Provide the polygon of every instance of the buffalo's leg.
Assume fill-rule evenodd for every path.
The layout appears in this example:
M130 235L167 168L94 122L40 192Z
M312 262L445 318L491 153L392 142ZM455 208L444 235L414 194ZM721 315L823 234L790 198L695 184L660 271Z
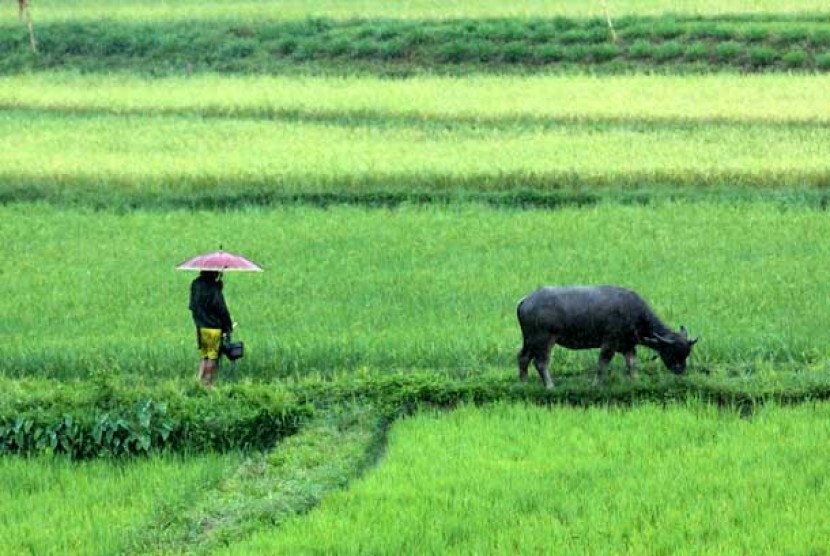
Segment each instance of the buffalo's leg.
M615 353L615 349L608 347L601 347L596 374L594 380L594 385L598 385L604 382L609 364Z
M523 341L523 345L518 354L518 362L519 378L521 382L526 383L528 378L528 368L532 357L532 353L529 345L527 341Z
M553 383L548 369L551 349L555 342L555 339L551 336L544 341L536 352L533 361L536 369L546 388L549 389L553 389Z
M628 373L630 379L637 379L636 360L635 361L636 354L634 348L629 351L624 353L625 362L627 367Z

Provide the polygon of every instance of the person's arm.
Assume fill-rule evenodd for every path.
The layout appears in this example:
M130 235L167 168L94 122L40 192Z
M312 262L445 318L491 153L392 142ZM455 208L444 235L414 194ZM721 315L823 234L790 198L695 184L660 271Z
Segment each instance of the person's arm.
M232 331L233 325L232 319L228 309L223 295L220 290L217 297L217 309L220 319L223 333L228 334Z

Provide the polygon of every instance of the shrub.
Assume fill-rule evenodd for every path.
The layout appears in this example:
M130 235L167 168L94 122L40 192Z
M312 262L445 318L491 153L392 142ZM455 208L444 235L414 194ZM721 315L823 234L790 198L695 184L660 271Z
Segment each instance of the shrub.
M617 31L624 38L628 40L650 38L652 29L650 25L646 24L634 24L626 27Z
M676 41L668 41L658 46L654 52L654 59L663 62L678 58L683 54L683 49L680 43Z
M351 52L352 58L361 59L370 59L375 57L379 53L380 49L379 44L370 38L365 38L355 42L352 47Z
M816 68L823 70L830 70L830 53L825 53L816 57Z
M629 49L629 54L632 58L641 59L653 58L656 49L654 45L650 42L642 40L638 40L633 43Z
M802 67L806 64L808 57L805 51L799 50L790 50L782 56L782 60L787 67L793 68Z
M522 41L514 41L504 45L502 52L502 60L508 63L520 63L529 61L532 57L532 53L529 45Z
M811 46L818 47L826 46L830 45L830 29L815 29L809 37L808 42Z
M297 51L298 43L297 39L292 37L288 37L279 41L277 44L277 49L275 54L287 56L293 54L296 49Z
M683 32L683 28L674 20L669 19L667 20L659 20L653 27L651 35L662 39L671 39L680 36Z
M743 50L743 44L733 41L727 41L716 45L714 49L714 53L716 60L723 62L730 62L736 60Z
M757 42L764 41L769 36L769 32L767 28L762 26L755 25L753 26L747 27L743 33L743 37L746 41L751 42Z
M350 52L351 44L348 39L342 37L334 40L324 46L323 49L326 54L333 57L345 56Z
M709 45L704 42L693 42L687 46L683 56L690 61L700 61L706 59L709 54Z
M469 43L462 41L454 41L440 46L437 52L436 57L439 62L454 63L458 63L472 59L471 51Z
M587 30L587 39L589 43L597 44L609 42L610 38L610 32L606 25L601 26L597 25Z
M805 42L810 38L810 34L807 29L801 28L785 28L780 30L774 38L774 41L780 44L791 44Z
M404 39L394 39L380 44L378 53L381 58L385 60L399 59L404 58L408 55L408 46Z
M564 32L559 35L559 41L565 44L570 44L583 43L588 42L589 38L588 32L582 29L571 29Z
M564 59L565 55L563 48L561 46L554 44L547 44L539 48L537 52L537 59L543 63L549 63L558 62Z
M606 62L614 59L620 54L620 50L618 46L610 43L598 44L589 46L587 53L588 57L586 61L599 62L597 63Z
M779 58L779 54L775 49L764 46L760 46L749 49L749 61L752 66L761 67L769 66L775 63L775 61Z
M733 38L734 33L732 28L712 23L707 23L698 26L689 32L690 37L708 39L725 40Z
M589 54L589 50L587 46L580 44L565 47L563 51L564 59L569 62L578 62L587 58Z
M82 387L71 395L59 392L19 399L5 405L0 416L0 455L9 454L30 455L46 453L66 454L75 459L144 455L162 451L185 452L223 451L267 448L280 438L293 434L312 413L312 406L295 400L293 396L275 392L269 387L236 386L220 392L172 392L162 390L138 393L115 381L92 379L92 386Z
M242 38L231 41L225 42L219 50L219 57L223 60L245 58L253 55L257 51L258 43L256 40L247 38Z
M498 47L492 42L488 40L478 40L470 42L470 52L471 58L483 62L490 62L495 60L498 55Z

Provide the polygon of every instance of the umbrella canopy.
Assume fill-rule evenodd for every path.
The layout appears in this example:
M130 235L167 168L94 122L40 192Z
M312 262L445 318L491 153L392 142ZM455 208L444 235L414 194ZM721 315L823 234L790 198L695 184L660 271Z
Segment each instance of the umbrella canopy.
M259 265L240 255L227 252L220 250L191 258L183 262L176 266L176 270L191 270L224 272L229 271L240 271L259 272L264 271Z

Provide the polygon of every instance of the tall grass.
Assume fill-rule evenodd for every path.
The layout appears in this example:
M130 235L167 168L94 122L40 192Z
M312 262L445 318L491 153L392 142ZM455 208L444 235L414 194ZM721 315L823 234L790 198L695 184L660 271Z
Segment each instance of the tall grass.
M830 295L822 270L830 257L830 230L823 211L767 204L666 203L646 206L601 206L552 212L495 210L476 206L390 210L289 208L233 212L99 213L20 205L0 208L0 232L5 239L0 330L0 370L8 375L84 376L98 368L142 373L142 377L193 376L198 358L186 298L192 274L173 271L175 265L191 255L220 248L241 252L266 267L261 275L228 275L225 294L248 351L236 370L242 376L275 377L360 369L431 368L475 370L493 366L512 370L520 340L514 309L519 298L541 284L614 283L638 289L672 327L682 324L703 337L692 358L692 368L751 369L764 362L818 365L829 356L830 322L821 300ZM554 373L582 371L593 366L596 355L555 350Z
M146 528L169 519L195 501L199 500L205 489L214 486L238 460L238 456L202 456L183 459L169 457L137 460L118 464L101 461L78 464L63 459L41 458L34 459L0 458L0 485L3 495L0 499L0 554L75 555L102 555L120 553L127 547L131 537L146 534Z
M383 554L400 553L445 554L627 553L672 554L823 552L830 529L826 519L830 489L824 473L830 450L830 407L825 403L792 408L768 406L746 421L736 413L694 404L661 408L650 405L625 410L594 408L583 410L497 405L485 411L468 407L450 414L428 413L397 423L392 429L383 465L348 491L334 494L306 518L295 519L279 531L264 529L247 541L229 547L220 554Z

